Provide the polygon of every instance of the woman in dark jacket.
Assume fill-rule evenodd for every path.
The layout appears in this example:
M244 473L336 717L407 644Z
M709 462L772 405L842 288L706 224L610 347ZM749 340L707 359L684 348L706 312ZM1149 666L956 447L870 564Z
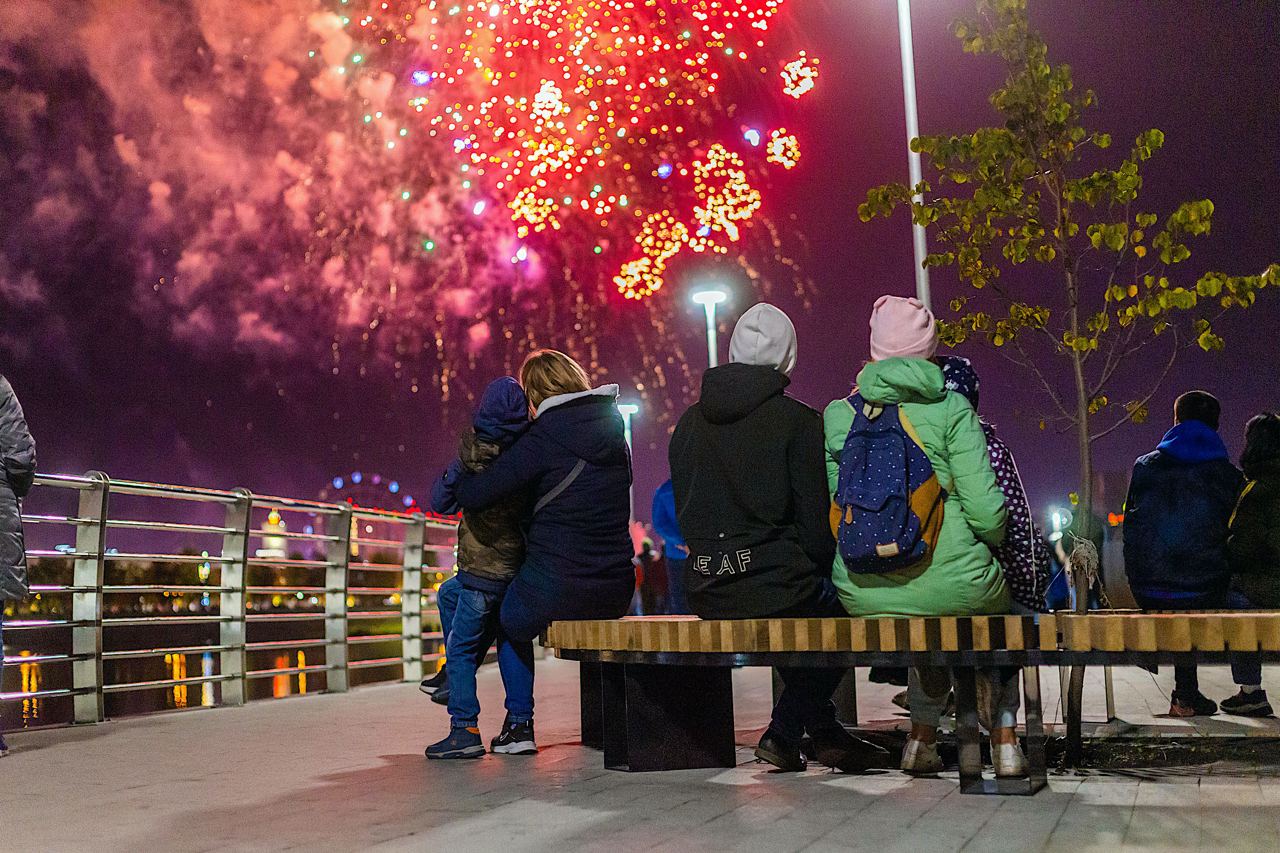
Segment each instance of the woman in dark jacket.
M0 482L0 667L3 660L3 607L7 601L17 601L26 597L28 590L26 557L22 530L20 502L32 486L36 468L35 445L26 423L22 409L9 382L0 374L0 460L4 465ZM0 732L0 757L9 751Z
M618 387L614 384L591 390L585 371L570 356L544 349L529 355L521 369L521 381L534 413L533 425L483 473L462 472L453 491L458 504L465 510L482 509L516 493L528 492L533 506L527 529L525 562L506 591L500 614L500 627L528 677L508 684L508 720L494 750L512 752L517 747L533 747L533 640L554 620L621 618L630 606L635 580L629 531L631 463L622 420L616 406Z
M1264 413L1252 419L1247 426L1245 450L1241 458L1241 466L1248 480L1230 522L1227 550L1229 564L1233 577L1226 605L1232 609L1280 609L1280 414ZM1273 710L1261 685L1261 662L1255 654L1232 658L1232 678L1240 687L1239 694L1223 701L1220 706L1224 712L1239 715L1264 717L1272 715Z

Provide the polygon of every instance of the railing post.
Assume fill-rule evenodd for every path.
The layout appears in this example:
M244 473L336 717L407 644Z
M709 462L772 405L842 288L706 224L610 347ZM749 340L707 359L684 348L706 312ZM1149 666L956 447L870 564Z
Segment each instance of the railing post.
M325 532L337 538L328 544L328 563L325 576L325 658L327 691L332 692L346 692L349 686L347 601L348 597L348 569L350 557L353 519L351 505L343 504L339 512L328 517Z
M251 524L252 494L248 489L237 489L237 500L226 508L225 526L229 532L224 534L221 555L225 559L220 568L220 581L219 615L231 619L220 622L220 645L224 647L220 655L220 673L224 676L235 676L222 681L221 692L222 705L242 706L247 700L246 684L247 658L246 647L247 635L246 604L247 564Z
M72 687L78 691L73 699L73 720L78 724L99 722L104 719L102 639L102 611L106 536L110 482L106 474L99 472L90 472L86 475L94 483L80 492L77 515L82 520L77 522L74 566L72 584L76 589L72 596L72 653L76 658L72 664Z
M416 512L406 529L404 541L401 596L403 677L403 681L420 681L423 677L422 602L423 546L425 542L425 515Z

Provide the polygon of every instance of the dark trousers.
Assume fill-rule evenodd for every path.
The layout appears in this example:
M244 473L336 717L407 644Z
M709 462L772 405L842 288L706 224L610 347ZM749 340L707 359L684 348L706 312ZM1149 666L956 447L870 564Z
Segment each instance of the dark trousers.
M508 708L533 708L534 663L533 642L553 620L619 619L627 613L633 590L624 578L616 590L585 596L581 592L565 588L554 572L532 561L526 561L503 596L499 610L499 631L506 644L506 658L500 653L500 662L507 660L509 669L503 669Z
M1220 592L1209 593L1198 597L1173 599L1153 596L1134 591L1135 600L1143 610L1154 611L1188 612L1223 609L1226 605L1225 594ZM1174 698L1190 698L1199 694L1198 671L1195 664L1175 666L1174 671L1175 675Z
M776 736L793 743L797 742L807 733L811 735L824 728L839 724L832 696L846 672L846 668L780 667L776 669L784 687L772 713L770 728ZM768 618L813 618L844 617L848 615L840 602L833 585L829 580L825 580L822 590L813 601L772 614Z
M1233 654L1230 659L1233 682L1238 685L1260 685L1262 678L1262 663L1259 654ZM1238 610L1246 610L1257 609L1255 605L1242 593L1232 590L1227 593L1226 604L1227 609Z

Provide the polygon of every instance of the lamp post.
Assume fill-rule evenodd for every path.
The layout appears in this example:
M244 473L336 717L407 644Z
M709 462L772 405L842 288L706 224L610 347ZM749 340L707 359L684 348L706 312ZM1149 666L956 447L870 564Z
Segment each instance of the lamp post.
M911 20L910 0L897 0L898 17L908 151L909 180L912 189L922 181L922 169L920 153L909 150L911 141L919 136ZM924 265L927 249L925 227L912 221L917 299L927 308L931 308L931 299L928 269ZM913 200L921 201L923 197L916 195Z
M624 436L629 449L632 450L632 437L631 420L633 416L639 413L640 409L639 404L618 402L617 409L623 418L624 428ZM634 475L629 489L629 518L634 520Z
M694 292L691 297L693 302L700 305L704 308L706 319L706 329L709 363L709 367L714 369L718 364L718 351L716 325L715 318L717 305L726 301L728 297L726 291L716 288L710 288Z

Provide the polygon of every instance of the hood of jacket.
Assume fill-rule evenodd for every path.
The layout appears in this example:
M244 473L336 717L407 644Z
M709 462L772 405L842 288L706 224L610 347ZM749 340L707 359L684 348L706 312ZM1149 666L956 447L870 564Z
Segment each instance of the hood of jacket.
M785 313L776 307L767 303L758 303L742 315L735 327L731 338L729 351L731 362L770 367L789 377L793 371L797 360L797 337L793 323Z
M489 384L483 394L473 422L476 437L505 449L529 428L530 423L527 396L513 377L503 376Z
M537 426L550 440L563 447L579 458L596 465L615 463L627 459L628 453L622 417L617 408L618 385L610 384L591 390L555 396L547 399L538 407Z
M886 405L895 405L901 403L931 403L943 400L947 394L942 369L931 361L922 358L894 357L866 364L857 376L857 390L866 401Z
M753 412L769 399L782 393L790 383L790 378L772 367L735 362L707 370L703 376L700 400L701 412L709 423L720 425L738 422Z
M1202 421L1190 420L1178 424L1168 431L1158 446L1158 450L1184 463L1197 463L1228 458L1227 450L1219 434Z

